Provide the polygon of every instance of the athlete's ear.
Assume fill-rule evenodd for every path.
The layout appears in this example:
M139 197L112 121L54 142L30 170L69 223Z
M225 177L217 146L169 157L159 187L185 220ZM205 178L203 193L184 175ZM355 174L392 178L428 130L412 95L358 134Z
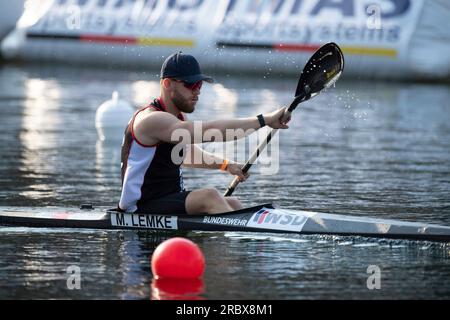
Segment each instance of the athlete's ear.
M169 88L171 86L171 82L169 78L165 78L161 80L161 85L165 88Z

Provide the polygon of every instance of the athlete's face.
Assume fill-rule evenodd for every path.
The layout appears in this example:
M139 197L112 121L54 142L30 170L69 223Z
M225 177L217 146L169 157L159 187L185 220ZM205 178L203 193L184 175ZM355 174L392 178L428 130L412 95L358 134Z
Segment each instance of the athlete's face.
M181 112L187 113L191 113L195 110L195 106L197 103L200 92L202 85L202 80L194 84L188 84L178 80L171 79L172 84L173 88L171 96L172 100L177 107Z

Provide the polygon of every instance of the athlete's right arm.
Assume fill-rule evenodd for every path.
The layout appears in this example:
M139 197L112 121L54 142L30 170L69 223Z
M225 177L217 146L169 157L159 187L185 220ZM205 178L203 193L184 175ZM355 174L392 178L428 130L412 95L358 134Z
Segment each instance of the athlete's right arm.
M260 124L257 117L230 119L207 121L182 121L168 112L153 112L146 116L136 123L134 128L136 136L140 142L151 145L161 141L172 143L193 144L205 142L218 141L225 141L243 138L260 128ZM287 124L280 121L284 112L285 108L281 108L273 112L262 115L267 125L273 128L284 129L288 128Z

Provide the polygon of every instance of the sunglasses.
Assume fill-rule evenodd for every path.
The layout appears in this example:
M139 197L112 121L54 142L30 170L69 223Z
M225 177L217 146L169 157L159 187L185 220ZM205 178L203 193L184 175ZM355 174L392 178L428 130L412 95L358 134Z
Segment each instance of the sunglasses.
M179 82L183 83L184 87L192 91L199 90L201 89L203 81L199 81L194 83L188 83L181 80L173 79L171 79L177 82Z

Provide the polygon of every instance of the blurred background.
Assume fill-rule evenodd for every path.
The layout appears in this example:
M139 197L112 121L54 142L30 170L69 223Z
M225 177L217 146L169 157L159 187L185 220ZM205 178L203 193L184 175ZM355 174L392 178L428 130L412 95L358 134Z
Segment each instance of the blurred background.
M1 11L0 38L8 37L2 43L2 54L7 60L60 62L73 65L102 65L109 68L138 68L159 67L165 56L177 50L189 52L198 57L207 70L221 70L225 73L279 75L296 75L312 52L325 42L337 42L343 49L347 62L345 75L360 78L401 79L411 80L426 79L450 79L450 21L450 7L446 0L360 0L309 0L305 1L291 0L172 0L28 0L24 1L1 1Z
M0 27L1 49L0 76L0 207L74 207L86 202L102 208L116 207L120 194L120 148L124 129L132 113L159 95L159 70L166 56L179 50L196 56L205 72L217 81L203 86L198 106L189 119L198 120L255 116L291 102L303 66L317 48L328 41L336 42L345 54L345 71L336 85L302 105L295 111L289 130L282 131L272 144L278 146L276 175L265 175L260 165L253 166L250 179L235 192L247 206L271 202L287 208L398 219L450 225L450 3L444 0L29 0L0 0ZM402 241L392 242L332 237L275 237L254 234L186 232L204 250L207 264L203 297L216 299L393 298L450 299L450 251L448 246ZM150 298L152 274L147 263L156 244L173 235L144 234L128 231L65 231L2 227L0 231L0 298ZM223 192L232 177L220 171L184 170L186 188L215 187ZM74 262L83 268L85 290L70 293L65 286L65 269ZM367 265L380 265L382 272L382 291L369 291L365 285ZM253 151L245 141L239 148L242 161ZM207 150L220 151L214 144L204 144ZM103 109L112 111L98 116Z

